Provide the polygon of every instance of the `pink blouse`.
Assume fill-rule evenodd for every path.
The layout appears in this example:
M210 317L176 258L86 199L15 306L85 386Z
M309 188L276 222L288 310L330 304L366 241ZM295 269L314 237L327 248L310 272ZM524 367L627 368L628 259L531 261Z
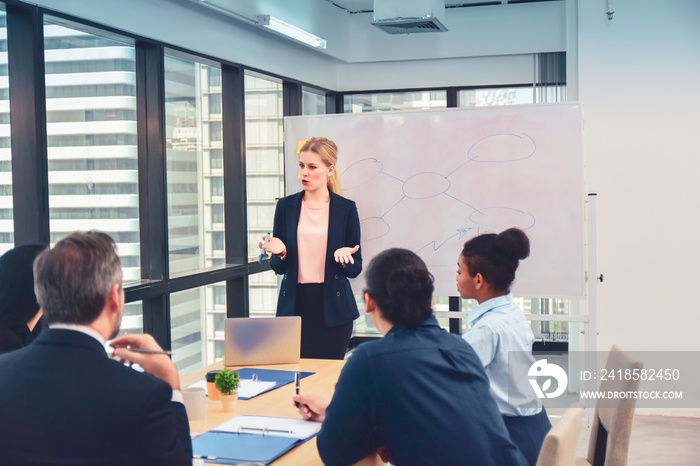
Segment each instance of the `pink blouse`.
M300 215L297 230L298 264L298 283L324 283L324 277L329 223L329 208L330 202L319 208L311 208L302 200Z

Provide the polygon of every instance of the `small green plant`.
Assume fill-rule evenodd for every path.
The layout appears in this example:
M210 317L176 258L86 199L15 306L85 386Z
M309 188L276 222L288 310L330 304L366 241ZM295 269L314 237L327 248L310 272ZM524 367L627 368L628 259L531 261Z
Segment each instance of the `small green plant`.
M240 384L239 375L237 372L230 370L223 370L217 373L215 377L215 385L221 394L228 395L237 390Z

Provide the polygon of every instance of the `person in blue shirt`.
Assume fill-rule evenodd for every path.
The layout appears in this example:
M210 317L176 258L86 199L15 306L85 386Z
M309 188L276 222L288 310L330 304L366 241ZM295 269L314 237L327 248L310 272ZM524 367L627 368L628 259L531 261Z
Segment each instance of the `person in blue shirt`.
M535 466L545 436L551 427L546 411L526 380L527 370L535 361L531 354L534 337L521 309L514 303L510 290L519 261L529 256L530 244L527 235L519 228L510 228L498 234L483 234L472 238L466 242L458 260L457 288L462 299L476 299L479 305L468 312L467 319L471 329L463 337L476 351L490 380L491 392L496 402L513 441L524 454L530 465ZM509 353L518 360L511 367L523 367L522 376L514 377L512 373L509 393Z
M351 465L377 453L382 459L396 465L525 465L525 459L511 441L497 407L489 392L489 382L477 355L468 343L440 328L431 308L433 279L424 262L410 250L394 248L382 252L372 260L366 273L365 303L367 312L383 338L361 344L353 353L342 370L331 402L315 394L300 394L293 397L303 418L322 421L322 427L317 439L317 448L325 465Z

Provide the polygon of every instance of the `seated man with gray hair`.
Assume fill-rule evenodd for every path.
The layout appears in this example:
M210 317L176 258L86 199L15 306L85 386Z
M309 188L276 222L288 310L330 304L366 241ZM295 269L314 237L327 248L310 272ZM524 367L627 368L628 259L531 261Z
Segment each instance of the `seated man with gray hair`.
M49 326L32 344L0 357L0 463L30 465L192 465L192 451L188 422L180 391L179 377L175 365L167 355L135 353L126 347L154 350L162 350L150 335L126 335L112 341L117 359L139 364L146 373L138 372L109 357L104 347L105 341L117 337L124 310L121 264L112 239L103 232L74 232L39 255L34 264L35 292Z

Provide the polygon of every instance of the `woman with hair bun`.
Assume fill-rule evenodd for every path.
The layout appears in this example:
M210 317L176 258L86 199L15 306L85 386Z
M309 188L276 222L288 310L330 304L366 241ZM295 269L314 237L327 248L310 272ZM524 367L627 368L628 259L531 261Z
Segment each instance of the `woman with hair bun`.
M313 137L305 142L299 154L299 176L304 190L279 200L275 211L273 235L266 244L260 243L260 247L273 254L270 263L272 269L283 277L278 298L277 316L302 316L301 358L343 359L348 348L354 320L359 316L357 304L348 279L357 277L363 268L360 247L360 221L355 203L341 195L337 165L338 149L334 142L324 137Z
M535 362L531 354L534 337L521 309L514 303L510 290L520 260L527 258L530 252L530 244L527 236L520 228L510 228L498 234L483 234L466 241L458 261L457 288L462 299L474 299L480 304L468 312L467 320L472 329L463 336L471 345L478 355L490 380L491 392L498 406L511 437L531 465L535 466L544 438L552 425L541 402L528 386L521 390L511 384L509 393L508 364L509 352L517 352L527 365ZM517 406L508 400L518 400Z
M367 312L383 338L359 345L342 369L331 403L318 395L305 393L292 396L304 418L324 422L316 442L323 464L334 465L353 464L377 453L383 460L398 465L451 465L458 464L493 465L525 465L525 460L510 439L497 407L489 392L489 383L479 359L472 348L458 336L450 334L440 327L432 311L433 278L423 261L414 253L405 249L393 248L380 253L371 261L366 274L365 302Z

